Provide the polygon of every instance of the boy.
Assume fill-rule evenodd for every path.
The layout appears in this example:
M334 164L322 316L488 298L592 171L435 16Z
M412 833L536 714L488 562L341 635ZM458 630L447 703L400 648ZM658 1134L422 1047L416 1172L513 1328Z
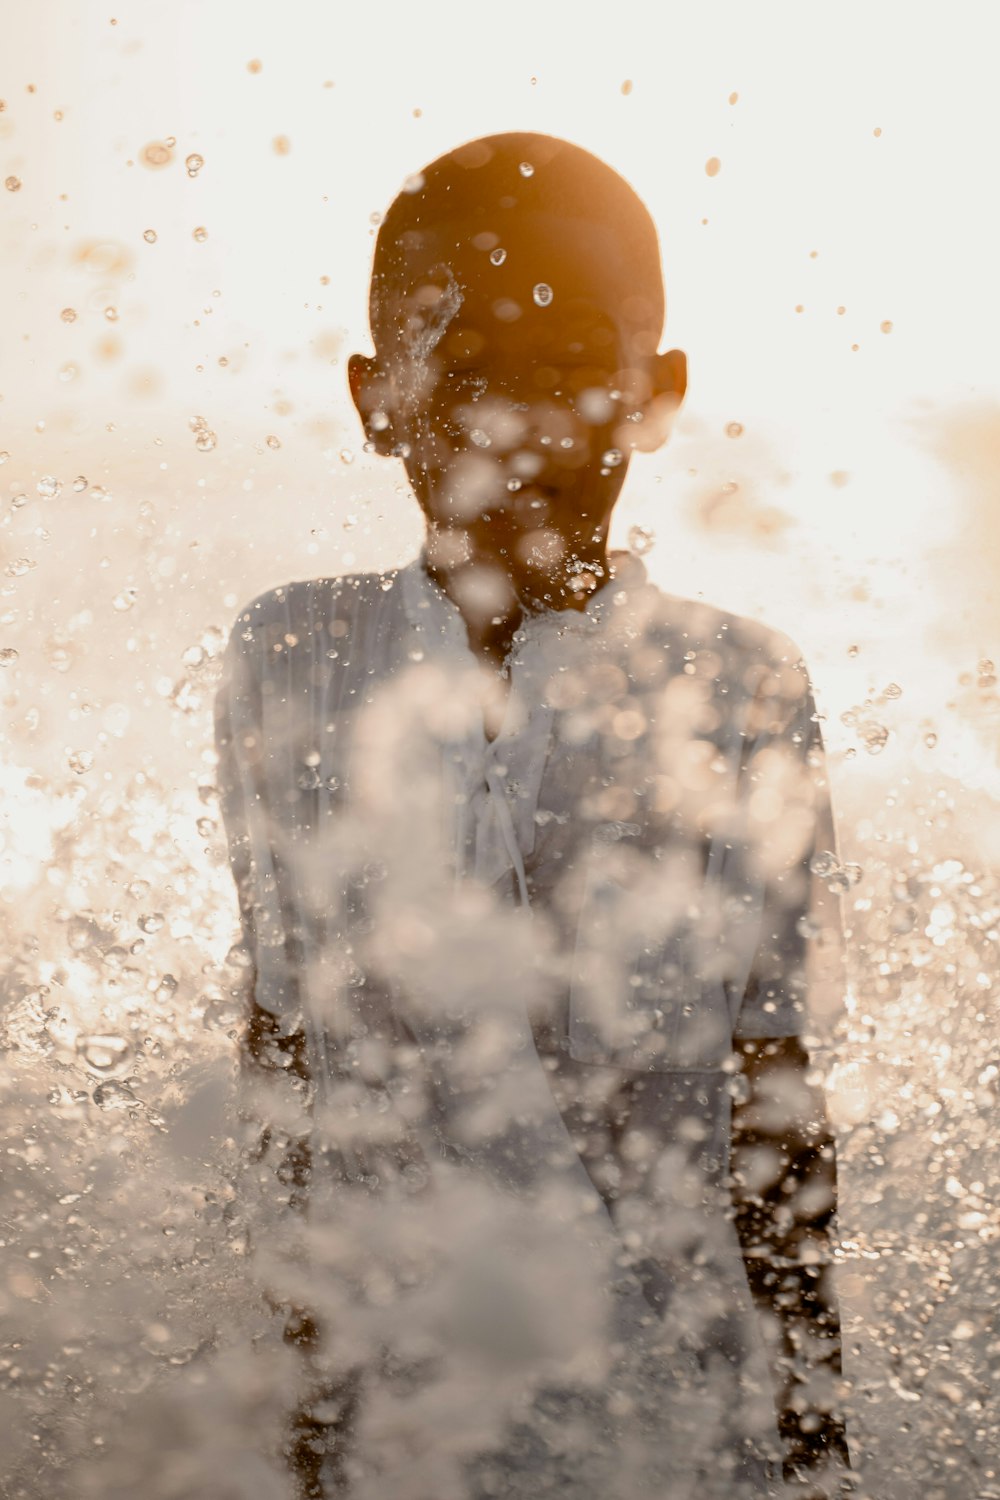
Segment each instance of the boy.
M813 698L799 654L787 639L749 621L660 593L637 558L607 553L608 526L633 450L661 445L687 386L684 354L657 352L665 312L656 232L645 208L623 180L587 152L543 135L508 134L469 143L409 179L378 232L370 304L374 357L352 356L349 385L372 449L401 459L428 526L422 557L396 573L295 583L254 600L234 629L217 710L220 786L254 980L242 1060L248 1112L266 1119L252 1171L262 1183L272 1160L289 1207L304 1211L311 1305L288 1324L326 1384L320 1404L299 1411L292 1457L303 1494L574 1496L766 1495L776 1475L775 1410L788 1479L847 1459L836 1403L839 1328L827 1278L835 1187L833 1144L809 1069L807 1036L827 1031L840 1004L841 954L836 848Z

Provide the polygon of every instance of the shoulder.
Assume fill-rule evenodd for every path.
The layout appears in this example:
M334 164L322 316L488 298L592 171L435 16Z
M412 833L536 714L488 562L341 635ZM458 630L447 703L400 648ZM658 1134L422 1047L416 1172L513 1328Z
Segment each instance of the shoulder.
M699 599L694 600L656 589L653 616L657 624L657 632L664 644L696 664L696 670L700 676L706 666L710 668L708 675L732 681L736 678L751 696L773 684L772 689L791 691L793 682L808 684L808 673L801 649L789 635L758 619L729 611Z
M778 666L787 665L794 666L802 660L802 653L791 637L760 620L726 610L700 599L694 600L656 590L658 598L657 616L672 636L691 642L691 649L704 649Z
M341 668L352 654L350 644L367 638L375 601L386 599L385 582L395 575L391 573L361 573L292 581L265 591L248 601L238 612L232 624L222 661L221 696L255 698L307 691L319 657L338 661Z
M387 581L394 579L398 570L357 573L292 581L262 592L239 610L231 628L230 646L238 651L240 643L251 649L285 647L290 650L337 622L342 622L334 634L350 634L357 617L384 596Z
M256 631L277 624L306 626L316 619L350 614L378 595L385 580L393 575L391 571L386 573L359 573L292 581L274 587L259 594L239 610L232 628L234 635L238 629Z

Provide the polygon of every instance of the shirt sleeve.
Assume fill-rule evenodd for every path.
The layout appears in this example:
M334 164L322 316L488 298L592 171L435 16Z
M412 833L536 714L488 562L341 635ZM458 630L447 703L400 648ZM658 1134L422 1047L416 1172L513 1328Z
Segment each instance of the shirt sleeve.
M259 620L264 610L253 605L236 620L223 660L223 671L215 702L215 741L218 759L217 780L240 916L246 1012L239 1045L235 1114L241 1146L240 1163L233 1180L235 1195L230 1215L242 1219L251 1244L262 1226L293 1223L304 1202L309 1169L309 1086L301 1021L298 970L291 956L280 903L281 872L274 850L272 799L268 787Z
M761 907L757 944L735 1031L736 1039L800 1036L821 1044L830 1041L844 1004L845 968L841 890L845 881L840 861L827 772L827 761L812 688L802 656L790 641L784 641L759 684L752 708L741 780L744 849L749 877Z
M281 873L275 852L266 774L266 748L262 722L261 649L252 606L237 618L224 655L222 675L215 701L215 738L220 805L227 836L230 864L238 896L244 953L252 978L252 1002L262 1011L280 1020L279 1031L290 1030L298 1023L300 1008L295 966L287 961L287 927L281 911Z

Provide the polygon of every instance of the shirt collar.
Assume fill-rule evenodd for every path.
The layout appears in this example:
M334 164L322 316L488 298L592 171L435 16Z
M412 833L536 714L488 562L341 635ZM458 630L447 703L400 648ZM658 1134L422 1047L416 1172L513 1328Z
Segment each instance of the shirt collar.
M561 634L566 630L588 630L605 623L609 607L625 602L647 583L647 571L640 558L631 552L617 551L609 554L610 576L603 586L589 598L583 610L547 610L528 616L523 627L526 633L555 631ZM400 570L405 611L410 624L423 632L436 627L442 639L467 645L467 636L459 608L428 573L426 546L416 558Z

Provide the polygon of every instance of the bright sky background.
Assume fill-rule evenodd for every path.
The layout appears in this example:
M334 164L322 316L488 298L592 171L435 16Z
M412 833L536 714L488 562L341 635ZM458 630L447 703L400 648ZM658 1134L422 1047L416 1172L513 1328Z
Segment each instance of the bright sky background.
M672 445L634 464L620 512L619 541L637 521L657 532L648 567L666 588L765 616L797 639L812 666L834 750L856 743L838 715L894 680L904 695L885 709L894 734L873 773L949 770L998 789L994 725L978 698L947 720L959 675L1000 650L995 578L1000 542L995 512L1000 304L994 150L997 13L983 4L951 4L945 19L907 4L638 4L614 8L565 3L363 5L179 0L17 6L8 3L0 81L0 178L20 177L18 192L0 190L0 448L0 506L26 491L0 546L37 564L12 586L8 632L20 632L21 670L46 675L32 643L88 609L87 648L127 705L138 653L174 659L207 624L228 625L238 603L287 577L391 564L413 554L420 528L397 466L364 455L344 379L347 352L366 345L365 302L373 223L409 173L465 138L512 127L562 134L609 160L644 196L660 228L668 295L668 338L690 354L691 393ZM174 160L158 171L141 164L145 146L175 136ZM198 452L188 422L197 413L218 436L214 451ZM107 501L70 490L75 473L111 491ZM43 474L63 479L59 498L35 497ZM128 586L137 600L124 622L110 603ZM940 738L929 758L922 735L933 722ZM195 151L205 164L193 179L183 163Z

